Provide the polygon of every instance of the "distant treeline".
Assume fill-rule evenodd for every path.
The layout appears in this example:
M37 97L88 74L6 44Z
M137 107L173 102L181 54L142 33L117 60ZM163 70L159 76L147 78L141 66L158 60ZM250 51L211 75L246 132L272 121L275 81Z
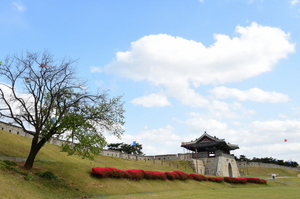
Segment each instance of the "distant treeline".
M256 162L267 163L275 164L283 166L296 167L300 166L299 165L296 161L291 161L291 160L289 161L279 160L275 158L270 157L258 158L254 157L251 159L246 158L246 156L244 155L240 155L240 158L236 157L234 158L238 161Z

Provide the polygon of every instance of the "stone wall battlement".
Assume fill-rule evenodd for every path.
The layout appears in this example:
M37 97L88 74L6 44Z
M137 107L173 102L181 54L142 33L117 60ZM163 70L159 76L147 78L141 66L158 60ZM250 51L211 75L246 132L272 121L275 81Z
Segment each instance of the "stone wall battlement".
M293 170L300 171L300 168L292 167L283 166L275 164L268 163L252 162L238 162L237 160L238 167L265 167L274 168L289 169Z
M195 153L180 153L176 154L154 155L137 155L122 153L118 151L110 150L104 150L106 149L102 150L101 155L116 157L125 159L146 160L160 160L164 161L171 160L190 160L195 158ZM240 167L264 167L277 168L290 169L300 171L300 168L289 167L272 164L253 162L237 162L237 166ZM23 131L22 128L12 124L3 122L0 121L0 128L1 130L16 134L27 137L32 138L33 136ZM49 143L59 146L61 146L65 143L67 143L67 141L54 138L49 139ZM232 155L223 153L221 154L216 154L220 157L231 158L234 156ZM200 158L201 154L200 156L197 158Z

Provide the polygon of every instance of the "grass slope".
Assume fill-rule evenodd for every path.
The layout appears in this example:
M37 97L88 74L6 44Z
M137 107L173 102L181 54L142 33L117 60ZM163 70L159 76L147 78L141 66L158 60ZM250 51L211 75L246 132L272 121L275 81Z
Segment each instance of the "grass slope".
M271 182L266 185L257 185L253 184L241 185L233 185L226 183L198 182L190 180L186 181L174 181L144 180L140 181L105 179L97 179L90 176L91 167L113 167L124 170L131 169L139 169L155 171L168 171L181 170L187 173L192 173L192 170L184 160L175 163L182 165L178 168L170 167L169 163L163 163L157 160L155 164L151 161L142 161L128 160L105 156L97 156L93 161L75 156L69 156L65 153L60 152L60 147L47 143L41 150L37 156L38 161L36 161L33 168L28 174L35 179L30 181L25 180L23 175L0 166L0 186L1 184L0 194L1 198L20 198L24 199L28 198L32 199L37 198L78 198L98 196L116 195L117 198L133 198L137 195L137 198L148 197L147 192L153 199L154 195L159 195L159 198L169 198L173 194L188 196L188 192L195 193L199 192L205 193L209 190L234 190L228 188L235 187L250 190L261 190L262 187L266 188L279 187L295 187L300 188L298 184L287 184L282 181ZM0 156L9 156L22 157L26 158L29 152L31 139L0 130ZM258 168L248 168L249 176L256 176L269 177L267 173L284 173L285 176L295 176L299 173L287 170L281 171L278 170L272 171L269 168ZM37 172L44 172L51 171L60 178L59 180L51 181L43 179L36 175ZM22 168L22 162L18 168L21 172L28 172ZM300 182L297 178L293 178L294 182ZM143 194L129 195L128 194L143 193ZM250 189L252 188L260 188L260 189Z

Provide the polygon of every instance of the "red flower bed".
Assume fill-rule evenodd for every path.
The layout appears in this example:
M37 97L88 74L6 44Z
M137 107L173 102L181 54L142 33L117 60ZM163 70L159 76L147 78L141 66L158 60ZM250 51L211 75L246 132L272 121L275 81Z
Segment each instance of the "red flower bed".
M96 167L92 168L92 175L93 175L100 178L131 178L131 175L125 171L119 169L108 167Z
M190 178L189 174L184 173L186 172L178 171L174 171L174 173L175 173L179 176L179 180L186 180L190 179Z
M250 183L263 184L267 184L267 181L263 179L256 178L250 177L245 178L248 180L246 181Z
M206 177L208 181L215 182L223 182L223 178L221 177Z
M140 180L144 178L144 171L142 170L134 169L130 169L125 171L131 175L131 179L136 180Z
M158 179L163 180L167 180L167 175L166 177L165 173L156 171L144 171L144 178L147 179L151 179L155 180Z
M206 181L207 179L204 175L196 174L190 173L192 174L189 174L191 179L198 181Z
M93 169L92 167L92 175L95 175L96 177L103 178L107 178L109 175L109 173L107 169L105 168L98 167L94 167Z
M228 177L224 177L224 181L230 183L239 184L243 184L247 183L247 179L245 178L238 178Z
M178 174L177 174L173 172L165 172L165 176L166 176L168 180L174 180L179 178Z
M248 182L250 183L265 184L267 183L267 181L262 179L250 177L246 178L220 177L207 177L203 175L197 174L188 174L184 172L180 171L167 172L151 171L147 171L136 169L132 169L126 170L126 171L110 167L93 167L92 170L91 174L96 177L101 178L123 178L135 180L147 179L158 180L156 179L163 180L174 180L176 179L181 180L185 180L192 179L198 181L202 181L221 182L226 181L224 182L239 184L244 184Z

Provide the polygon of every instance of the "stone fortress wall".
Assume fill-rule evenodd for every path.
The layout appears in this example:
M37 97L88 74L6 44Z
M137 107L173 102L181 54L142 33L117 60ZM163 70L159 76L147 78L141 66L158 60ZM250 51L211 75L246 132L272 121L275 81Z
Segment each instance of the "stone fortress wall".
M190 161L192 165L194 165L195 170L199 172L196 173L204 174L207 169L205 166L208 162L209 159L213 160L215 158L209 158L199 157L195 160L194 153L180 153L176 154L154 155L135 155L122 153L118 151L110 150L106 150L104 149L101 153L101 155L116 157L126 159L143 160L147 161L156 160L166 161L171 160L186 160ZM252 162L236 162L236 167L264 167L277 168L290 169L300 171L300 168L289 167L272 164ZM32 138L33 136L25 132L19 127L15 125L9 123L1 122L0 120L0 129L8 132L20 135L27 137ZM222 162L232 162L234 159L233 155L225 154L218 154L218 158L222 158ZM57 139L52 137L49 142L50 143L55 145L62 146L67 141ZM228 175L226 174L216 173L215 175ZM218 173L218 168L216 170Z
M274 168L289 169L297 171L300 171L300 168L295 167L291 167L283 166L275 164L268 163L252 162L237 162L238 165L236 166L241 167L265 167Z
M168 154L162 155L157 155L143 156L128 154L122 153L118 151L110 150L104 150L106 149L102 150L101 155L111 156L126 159L147 160L166 160L164 161L171 160L187 160L192 158L192 157L191 153ZM23 129L15 125L8 123L7 123L0 121L0 129L8 132L23 136L30 138L34 138L31 134L24 132ZM55 145L60 146L61 146L65 143L67 143L67 141L54 138L51 138L48 142Z

